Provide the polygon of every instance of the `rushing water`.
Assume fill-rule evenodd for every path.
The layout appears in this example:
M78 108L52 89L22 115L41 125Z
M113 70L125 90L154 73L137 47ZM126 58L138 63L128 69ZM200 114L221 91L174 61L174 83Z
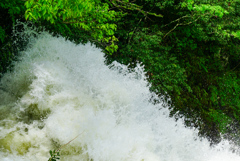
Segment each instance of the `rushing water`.
M105 66L103 54L100 50L90 45L76 45L60 37L56 38L47 33L42 33L36 40L32 40L25 51L21 55L12 72L6 73L0 81L0 161L46 161L50 157L49 150L57 149L77 136L77 138L61 149L61 159L65 161L86 161L90 160L97 161L235 161L240 160L240 156L229 152L229 144L225 142L220 143L217 147L211 148L208 141L198 139L196 131L184 127L181 121L176 122L168 116L168 111L159 104L154 105L148 101L155 95L149 91L142 67L138 65L134 72L129 72L126 66L116 63L109 66Z

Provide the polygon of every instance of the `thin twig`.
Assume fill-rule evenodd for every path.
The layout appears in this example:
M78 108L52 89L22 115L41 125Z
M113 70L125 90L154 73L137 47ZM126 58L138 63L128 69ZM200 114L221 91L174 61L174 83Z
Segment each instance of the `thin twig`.
M128 45L129 44L132 37L137 27L142 20L142 17L134 29L132 34L128 41Z
M140 12L145 16L147 16L147 14L152 15L158 17L163 17L163 15L159 14L157 14L145 11L141 9L142 7L132 3L120 1L121 0L115 0L115 1L120 3L123 5L118 5L115 3L111 1L112 4L117 7L122 8L129 10L135 10Z
M67 143L63 145L56 151L55 152L52 156L49 161L51 161L55 154L56 154L64 147L70 143L83 133L84 131L78 135Z
M165 35L163 38L163 39L170 33L174 30L179 26L182 26L189 25L197 21L201 16L197 16L199 17L197 18L193 21L186 23L178 23L177 25L166 34ZM181 18L182 19L184 17L182 17L178 19L173 21L166 25L169 25L170 23L178 21L179 22ZM204 16L208 14L209 13L205 13L205 14L202 15ZM164 28L166 26L165 24Z
M163 38L163 39L170 33L174 30L175 30L178 25L179 27L179 24L178 24L166 34L165 35Z
M235 70L240 64L239 62L237 66L236 66L232 69L227 72L229 72Z
M192 17L188 15L186 15L184 16L179 18L173 21L172 21L169 23L163 26L164 27L165 27L173 23L182 19L186 17Z

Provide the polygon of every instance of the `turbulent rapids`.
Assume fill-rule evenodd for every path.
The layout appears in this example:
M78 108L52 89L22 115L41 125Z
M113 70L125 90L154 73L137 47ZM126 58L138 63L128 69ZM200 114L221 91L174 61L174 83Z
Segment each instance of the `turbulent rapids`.
M38 38L31 40L26 50L21 53L19 61L15 63L13 71L5 74L2 78L0 84L0 161L47 161L50 156L49 150L57 149L77 136L79 136L61 150L61 160L66 161L180 161L240 161L240 156L230 152L228 142L223 142L211 149L207 140L200 140L197 136L197 132L192 129L186 129L181 121L176 122L168 116L168 110L163 108L161 104L152 104L150 100L156 96L150 92L142 67L138 65L134 71L129 72L126 66L116 63L106 66L104 62L104 56L100 49L90 45L77 45L60 37L56 38L47 33L42 33Z

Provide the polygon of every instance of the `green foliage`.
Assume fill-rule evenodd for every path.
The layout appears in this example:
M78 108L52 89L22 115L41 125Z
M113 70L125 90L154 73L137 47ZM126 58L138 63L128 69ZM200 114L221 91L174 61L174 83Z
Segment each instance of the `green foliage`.
M131 2L127 0L103 0L105 1L91 0L82 1L80 0L29 0L25 1L11 0L2 0L0 4L1 9L0 34L1 45L0 70L1 73L7 71L9 64L14 58L11 34L11 29L17 18L31 20L38 26L44 26L48 30L56 35L61 35L77 43L85 43L89 41L102 48L105 52L110 54L106 56L106 62L109 63L115 60L133 67L139 62L143 63L150 83L152 84L151 90L155 92L160 96L166 96L165 102L170 106L171 114L174 118L184 117L186 126L194 127L199 129L199 134L207 137L214 142L218 142L221 134L226 134L235 132L239 133L240 129L232 126L240 125L240 78L239 71L240 49L238 45L240 42L240 0L184 0L180 1L170 0L139 0Z
M0 25L0 39L3 44L5 36L5 31Z
M239 89L240 85L239 78L239 73L240 67L238 63L240 58L239 38L240 24L239 10L240 6L239 1L235 0L228 1L218 0L209 1L205 0L198 0L168 1L149 0L145 1L137 1L136 5L143 6L142 9L164 15L163 18L141 14L141 12L134 11L122 18L123 22L119 22L116 34L119 40L119 50L111 56L107 56L109 62L115 60L133 67L136 62L143 62L150 81L152 85L151 89L160 95L164 95L172 101L166 102L170 105L171 115L177 118L184 117L186 126L195 127L199 129L199 134L207 137L214 142L218 142L220 138L220 134L232 132L230 127L240 122L240 106Z
M0 3L0 49L0 54L1 52L0 59L0 76L1 78L1 74L9 70L10 66L12 60L14 60L15 54L12 53L14 53L14 49L12 45L13 44L12 33L12 29L16 19L18 18L22 18L20 16L21 13L23 13L24 7L24 3L23 1L13 0L2 0Z
M48 161L55 161L60 160L60 152L53 150L54 151L50 150L49 152L51 156Z
M126 10L138 11L145 15L153 15L157 17L162 17L162 15L142 10L140 6L137 5L126 0L124 1L117 0L113 1L108 1L104 2L96 0L89 0L85 1L79 0L71 1L73 0L40 0L36 1L32 0L29 0L24 3L27 9L25 13L25 19L30 20L35 22L42 21L47 21L54 25L58 23L68 24L76 30L83 30L89 33L92 38L101 46L105 46L105 51L111 54L119 48L116 44L118 40L114 35L117 28L116 22L120 20L120 18L125 14L120 10L113 10L109 8L113 6L119 8L123 8Z
M75 28L83 29L85 31L89 31L92 37L100 42L104 43L108 43L111 45L107 45L106 50L111 53L117 49L117 47L114 43L117 39L113 35L116 29L116 25L112 22L116 21L122 14L113 10L109 10L109 6L108 3L103 3L99 1L93 0L82 1L82 0L73 1L69 0L41 0L37 1L29 0L24 3L27 9L25 13L25 18L28 20L37 21L41 20L41 21L45 20L50 22L51 24L55 24L59 22L66 24L69 24Z

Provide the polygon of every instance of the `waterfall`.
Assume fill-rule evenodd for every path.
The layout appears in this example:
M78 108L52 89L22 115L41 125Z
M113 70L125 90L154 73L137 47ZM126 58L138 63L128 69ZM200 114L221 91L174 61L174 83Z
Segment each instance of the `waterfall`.
M43 32L35 38L31 38L28 47L19 55L19 61L15 62L13 70L3 75L0 84L0 158L4 161L46 161L50 157L49 150L57 149L67 143L74 138L70 143L61 149L61 160L66 161L180 161L240 161L240 156L231 152L229 143L224 141L214 147L210 147L207 140L198 138L196 130L185 128L182 120L177 121L168 117L169 113L168 108L163 108L161 103L154 104L150 101L157 96L149 91L149 86L145 76L143 66L138 65L131 73L127 67L116 62L107 67L104 62L104 54L97 48L89 43L85 45L77 45L60 37L54 37L47 32Z

